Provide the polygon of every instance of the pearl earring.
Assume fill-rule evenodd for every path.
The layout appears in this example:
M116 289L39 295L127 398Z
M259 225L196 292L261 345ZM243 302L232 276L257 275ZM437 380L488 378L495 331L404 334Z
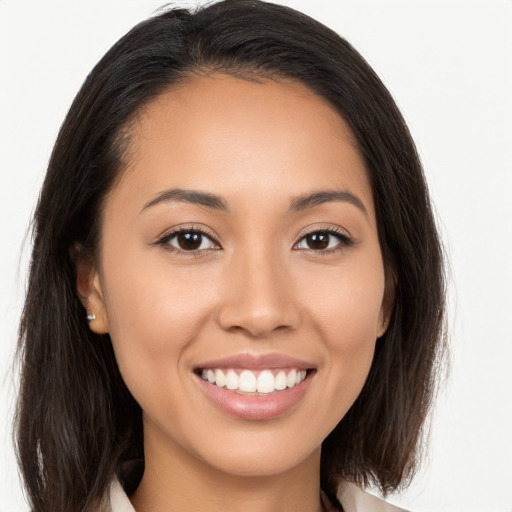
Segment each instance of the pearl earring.
M92 321L96 319L96 316L92 313L88 313L87 316L87 321L91 322Z

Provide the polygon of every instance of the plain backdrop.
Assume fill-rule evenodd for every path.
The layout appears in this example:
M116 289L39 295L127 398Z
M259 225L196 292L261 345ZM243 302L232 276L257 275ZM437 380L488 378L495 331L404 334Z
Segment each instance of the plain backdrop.
M310 14L343 35L364 55L391 91L408 122L421 154L451 265L449 318L452 349L452 373L440 395L432 422L431 443L424 468L406 493L391 500L416 512L512 512L512 331L512 197L512 0L291 0L281 2ZM89 70L121 35L160 6L164 0L36 0L0 0L0 300L0 512L28 511L20 486L11 441L11 425L16 379L11 369L18 321L23 299L30 241L26 234L52 145L69 105Z

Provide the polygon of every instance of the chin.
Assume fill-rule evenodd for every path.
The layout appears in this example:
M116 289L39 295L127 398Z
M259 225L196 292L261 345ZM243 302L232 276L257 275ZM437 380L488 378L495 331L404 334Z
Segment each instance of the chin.
M221 442L196 455L211 467L230 475L243 477L262 478L280 475L297 469L305 462L315 458L320 461L321 444L302 446L299 439L294 439L294 435L287 432L286 437L261 434L256 438L251 439L239 440L233 437L227 446Z

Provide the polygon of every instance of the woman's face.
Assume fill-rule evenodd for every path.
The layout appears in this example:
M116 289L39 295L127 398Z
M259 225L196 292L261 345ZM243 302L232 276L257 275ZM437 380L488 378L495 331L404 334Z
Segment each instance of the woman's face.
M324 100L299 83L253 82L221 75L194 79L157 97L132 123L127 168L105 201L98 269L80 270L89 311L97 315L90 328L97 332L109 332L122 376L143 411L147 459L167 455L238 475L275 475L313 459L317 465L322 442L353 404L367 378L377 337L383 333L386 319L385 276L377 232L373 199L365 167L350 132L340 115Z

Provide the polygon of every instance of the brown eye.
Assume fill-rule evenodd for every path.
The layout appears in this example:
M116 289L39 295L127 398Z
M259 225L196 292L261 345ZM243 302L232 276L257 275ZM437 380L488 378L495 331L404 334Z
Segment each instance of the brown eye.
M325 249L329 246L330 238L333 236L328 233L324 232L318 232L316 233L308 234L305 238L306 243L309 249L317 250L321 250Z
M345 234L329 231L315 231L303 236L296 246L297 249L303 249L322 252L326 250L335 249L339 247L349 246L351 243L350 239Z
M167 239L167 243L176 249L184 251L194 251L217 248L216 247L215 243L206 235L198 231L181 231L183 232L176 233Z

